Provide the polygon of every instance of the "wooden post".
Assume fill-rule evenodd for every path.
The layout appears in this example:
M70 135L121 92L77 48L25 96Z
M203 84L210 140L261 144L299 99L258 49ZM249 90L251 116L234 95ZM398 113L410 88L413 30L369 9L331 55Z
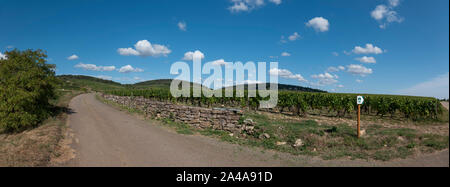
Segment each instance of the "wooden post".
M358 105L358 109L357 120L357 136L359 139L361 135L360 130L360 114L361 110L360 112L361 106L362 105Z

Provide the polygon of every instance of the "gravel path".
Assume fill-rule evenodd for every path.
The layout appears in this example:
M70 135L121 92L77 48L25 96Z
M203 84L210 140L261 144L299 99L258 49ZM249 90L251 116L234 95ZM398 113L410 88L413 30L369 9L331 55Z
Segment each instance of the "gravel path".
M448 110L449 108L449 102L441 102L444 107Z

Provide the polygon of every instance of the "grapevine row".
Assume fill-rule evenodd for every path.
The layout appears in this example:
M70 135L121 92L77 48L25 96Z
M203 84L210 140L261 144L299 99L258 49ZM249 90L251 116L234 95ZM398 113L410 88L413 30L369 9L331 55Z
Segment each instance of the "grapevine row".
M356 94L313 93L308 92L279 91L277 108L272 111L284 112L288 111L298 115L303 115L310 114L315 112L324 115L334 115L340 117L344 117L353 114L357 108L356 99ZM382 95L377 95L365 94L364 97L365 101L362 107L362 115L391 116L391 117L400 115L406 118L415 120L420 119L437 119L439 114L443 113L443 109L438 99L432 98L408 96ZM259 102L268 98L254 97L248 97L248 92L244 91L244 97L236 97L235 91L232 97L206 97L202 95L202 97L192 97L192 92L190 97L181 97L177 98L173 97L168 89L149 89L145 90L137 89L123 89L117 90L106 91L107 94L122 96L140 96L161 101L168 101L187 104L204 107L232 107L247 108L255 110L259 109Z

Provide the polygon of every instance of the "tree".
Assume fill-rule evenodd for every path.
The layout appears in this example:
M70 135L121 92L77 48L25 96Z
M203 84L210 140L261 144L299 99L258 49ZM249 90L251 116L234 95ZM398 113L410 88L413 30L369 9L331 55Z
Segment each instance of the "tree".
M52 106L48 100L56 98L55 89L57 82L54 71L55 65L45 63L47 56L42 50L26 50L24 51L14 50L5 53L6 58L0 59L0 129L9 132L15 132L38 125L41 121L49 117L52 111Z

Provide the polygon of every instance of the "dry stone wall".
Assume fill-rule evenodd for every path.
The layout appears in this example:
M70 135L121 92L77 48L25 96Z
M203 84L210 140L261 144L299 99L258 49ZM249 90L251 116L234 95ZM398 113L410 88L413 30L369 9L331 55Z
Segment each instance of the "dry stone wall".
M243 124L239 124L239 121L242 115L242 111L239 110L223 109L218 108L214 109L180 105L168 102L162 102L144 98L142 97L135 97L119 96L102 94L101 96L105 99L122 105L142 111L146 117L159 119L164 118L172 119L172 120L190 125L194 127L205 129L206 128L211 128L215 130L222 130L234 133L246 133L253 129L253 124L247 122Z

